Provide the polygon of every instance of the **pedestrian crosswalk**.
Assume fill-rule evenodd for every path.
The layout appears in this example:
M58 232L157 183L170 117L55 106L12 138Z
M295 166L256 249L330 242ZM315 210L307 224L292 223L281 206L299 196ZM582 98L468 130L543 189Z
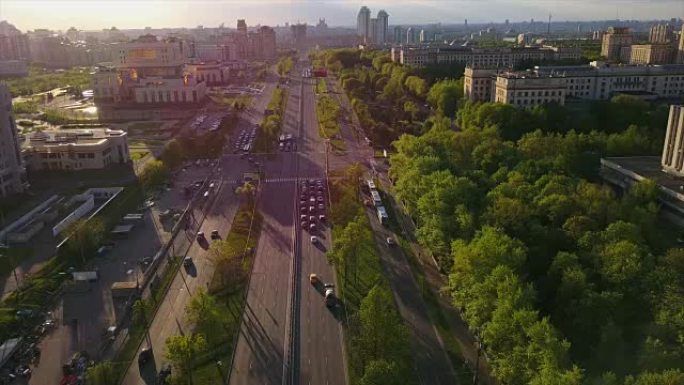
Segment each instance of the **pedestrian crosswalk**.
M261 181L263 183L291 183L299 181L304 181L312 179L325 179L325 177L320 175L315 176L308 176L304 177L304 176L298 178L294 177L269 178L267 178ZM231 184L242 184L244 180L238 179L234 180L227 180L226 183ZM329 180L336 180L342 178L336 177L330 177Z

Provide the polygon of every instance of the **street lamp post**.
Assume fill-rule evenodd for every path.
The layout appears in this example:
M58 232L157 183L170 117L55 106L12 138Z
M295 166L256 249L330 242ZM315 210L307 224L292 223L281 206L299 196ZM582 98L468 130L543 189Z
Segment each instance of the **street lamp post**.
M482 345L480 339L479 332L479 328L475 330L475 338L476 342L475 342L477 349L476 359L476 363L473 378L473 385L477 385L479 372L479 363L481 351L481 347Z

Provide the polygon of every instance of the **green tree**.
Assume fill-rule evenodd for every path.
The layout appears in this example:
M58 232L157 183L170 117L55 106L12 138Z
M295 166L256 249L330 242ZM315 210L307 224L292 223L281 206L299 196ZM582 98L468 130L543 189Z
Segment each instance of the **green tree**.
M388 362L383 359L370 361L365 367L363 376L360 380L359 385L406 385L406 377L398 367L398 365L394 362Z
M395 308L392 293L387 287L375 285L362 300L359 307L360 333L358 340L361 354L364 362L369 363L375 360L383 359L391 361L401 362L410 355L409 337L408 332Z
M458 108L458 102L463 96L463 84L461 80L443 80L432 85L427 95L427 100L437 111L441 115L449 118L453 118Z
M242 185L237 187L235 191L236 193L241 195L246 198L249 205L252 206L254 205L254 200L256 192L256 187L252 182L246 181Z
M162 184L168 177L169 169L162 161L158 160L151 160L146 163L142 171L138 174L138 179L141 185L145 191L149 191L158 186Z
M105 229L104 224L100 218L91 218L89 219L80 219L71 223L64 231L68 239L67 244L67 248L71 254L75 254L79 256L82 263L86 262L86 255L95 250L99 244L104 239L105 233Z
M117 385L118 374L115 369L113 364L109 361L104 361L89 367L86 372L86 379L88 384L93 385Z
M189 380L192 384L192 370L194 358L203 353L207 350L207 343L204 337L200 335L195 334L193 335L175 335L168 337L165 344L166 348L166 357L170 362L174 368L174 377L184 380Z

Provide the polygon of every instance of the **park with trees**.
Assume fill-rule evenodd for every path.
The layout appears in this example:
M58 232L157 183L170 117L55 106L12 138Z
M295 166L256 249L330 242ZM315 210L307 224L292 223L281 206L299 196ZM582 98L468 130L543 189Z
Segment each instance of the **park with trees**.
M411 68L394 64L384 52L343 49L312 53L315 65L324 65L336 74L366 134L376 148L391 148L392 191L416 223L418 242L434 256L449 282L444 289L473 333L479 336L493 375L506 384L679 384L684 382L684 252L678 247L676 230L659 215L658 187L646 180L622 195L599 179L600 157L660 154L668 113L668 106L620 94L609 100L544 105L522 110L505 104L467 102L463 97L462 68ZM367 363L365 373L388 373L391 363ZM344 231L354 231L353 214L344 213L348 219Z

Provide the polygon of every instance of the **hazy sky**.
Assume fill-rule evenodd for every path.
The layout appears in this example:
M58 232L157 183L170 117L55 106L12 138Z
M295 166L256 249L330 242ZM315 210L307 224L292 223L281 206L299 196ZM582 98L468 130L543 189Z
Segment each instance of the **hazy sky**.
M469 22L502 22L505 18L513 21L534 19L545 20L550 12L555 20L575 20L622 19L668 19L672 17L684 17L684 0L391 0L355 1L331 0L135 0L0 0L0 20L7 20L23 31L38 28L63 29L74 26L80 29L98 29L114 26L119 28L172 27L216 26L223 22L227 26L234 27L237 18L246 18L249 25L263 24L274 25L300 21L314 24L319 18L325 18L330 26L354 25L359 7L365 5L371 8L372 15L383 8L390 14L390 24L431 23L462 23L464 18L468 18Z

